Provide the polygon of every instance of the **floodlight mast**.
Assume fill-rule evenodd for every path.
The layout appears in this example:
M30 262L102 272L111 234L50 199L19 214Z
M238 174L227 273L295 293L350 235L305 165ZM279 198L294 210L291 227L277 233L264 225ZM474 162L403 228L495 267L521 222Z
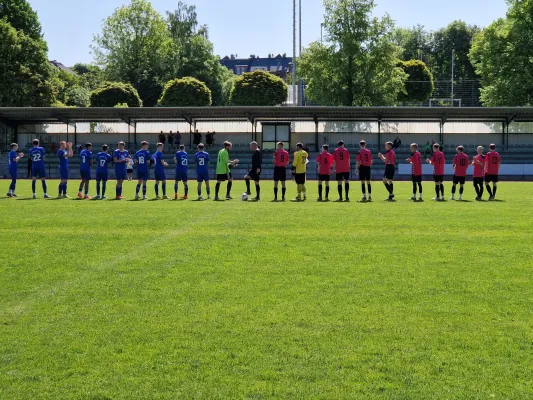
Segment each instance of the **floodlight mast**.
M292 105L295 106L297 105L296 90L296 0L293 0L293 49L292 72Z

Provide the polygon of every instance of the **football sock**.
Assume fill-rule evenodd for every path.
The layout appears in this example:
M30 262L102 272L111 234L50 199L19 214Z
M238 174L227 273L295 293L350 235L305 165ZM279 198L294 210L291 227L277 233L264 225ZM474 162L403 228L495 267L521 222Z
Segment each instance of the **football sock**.
M250 181L251 180L247 179L244 181L246 182L247 194L249 195L251 194L250 187Z
M371 195L372 193L372 188L371 183L369 183L367 184L368 190L368 194Z
M147 187L146 183L144 183L142 188L143 196L146 196L147 191Z
M12 179L12 180L10 187L10 191L11 189L14 193L16 186L16 179Z
M419 194L422 195L422 184L423 183L419 182L418 183Z
M227 189L227 196L230 196L230 194L232 186L232 182L230 182L232 181L228 182Z
M343 195L342 197L342 184L339 184L338 187L339 198L342 199Z
M185 196L188 196L188 192L189 188L188 189L188 184L185 184L184 187Z
M484 192L483 184L480 183L479 186L479 196L482 197Z
M415 182L413 182L413 195L416 196L417 192L417 186Z
M322 198L322 194L323 188L321 184L319 184L318 187L319 198Z
M282 189L282 197L284 200L286 192L286 188L284 186Z
M330 188L328 184L325 189L325 197L328 198L329 198L329 194Z
M390 191L389 184L387 182L384 182L384 185L389 193L390 195Z
M102 196L105 196L107 182L105 180L102 184Z
M443 198L444 196L444 186L441 182L440 187L441 192Z
M392 195L394 192L394 185L392 182L390 185L390 194Z
M198 197L200 197L202 193L201 186L201 184L198 184L197 191ZM177 192L177 187L176 189L176 194Z
M220 183L217 182L216 184L215 191L215 197L218 197L219 195Z
M159 186L160 185L156 184L154 186L156 196L160 195L159 194Z
M460 187L459 192L461 196L462 196L462 195L464 192L464 187Z
M361 186L363 195L366 196L366 188L365 183L362 183Z
M256 189L257 197L259 200L260 196L260 186L257 182L256 185Z
M32 180L32 193L35 194L36 192L36 181L34 180Z
M58 187L58 192L60 196L62 195L63 185L63 183L60 183ZM11 192L11 185L9 189Z
M206 190L208 198L210 195L210 187L207 187ZM201 194L201 189L200 192Z
M453 196L456 192L456 186L454 186L456 185L452 186L452 194Z
M138 195L140 191L141 186L142 185L138 184L136 186L136 195Z
M478 198L480 195L478 185L477 183L474 183L474 187Z
M496 195L497 187L495 184L493 187L493 197L497 196Z
M436 185L438 186L435 186L435 191L437 199L438 198L440 198L440 186Z
M348 198L349 198L349 194L350 184L349 182L345 182L345 197Z
M81 193L83 189L84 185L83 181L82 183L80 183L79 189L78 193Z
M162 185L162 190L163 196L166 196L166 182L163 182Z
M493 195L490 185L487 184L486 186L487 192L488 192L490 197L494 196Z
M274 189L274 196L276 200L278 196L278 189L276 186Z
M174 187L174 191L176 195L178 192L178 183L175 183Z
M46 195L47 191L47 186L46 181L45 182L43 179L42 184L43 191Z
M97 196L100 196L100 181L97 181L96 186Z

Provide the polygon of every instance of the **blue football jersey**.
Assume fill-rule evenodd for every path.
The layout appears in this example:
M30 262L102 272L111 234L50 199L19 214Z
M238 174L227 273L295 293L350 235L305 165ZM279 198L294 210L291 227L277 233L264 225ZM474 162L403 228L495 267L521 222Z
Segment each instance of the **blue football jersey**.
M12 150L11 150L9 154L8 164L8 168L11 170L17 169L18 168L18 164L16 161L17 156L18 158L18 154L16 151Z
M34 147L29 150L29 153L32 160L32 167L35 168L43 168L44 166L45 150L41 147Z
M196 153L195 157L197 174L198 173L208 173L209 155L208 153L204 151L199 151L201 152Z
M113 160L117 159L118 160L125 160L129 155L128 151L116 149L113 154ZM115 163L115 170L121 171L122 170L126 171L126 162L122 162L120 163Z
M57 152L57 156L59 161L59 165L60 169L64 170L68 169L69 165L69 161L67 157L65 156L68 154L67 150L61 150L61 149Z
M112 156L105 152L99 152L96 157L98 163L97 166L97 173L104 173L108 171L108 167L109 165L112 161Z
M84 150L80 152L80 170L85 171L87 171L91 169L91 162L93 158L93 155L92 151L88 150Z
M153 158L155 165L155 170L158 171L163 171L164 169L163 160L164 162L163 153L159 151L158 151L154 154Z
M182 172L187 172L188 170L188 154L184 151L180 151L176 153L175 157L177 161L176 168L177 171Z
M148 172L149 168L150 154L148 150L143 150L141 149L136 152L134 156L134 159L138 161L137 166L137 171L142 172Z

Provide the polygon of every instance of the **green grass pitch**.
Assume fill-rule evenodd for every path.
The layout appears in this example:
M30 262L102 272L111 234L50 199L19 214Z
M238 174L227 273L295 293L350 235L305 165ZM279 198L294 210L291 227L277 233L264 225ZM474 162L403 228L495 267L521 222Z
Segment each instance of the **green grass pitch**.
M23 200L31 194L29 181L18 183L19 199L0 198L0 400L77 399L90 400L161 399L533 399L533 213L530 183L500 183L497 202L432 202L433 184L425 182L425 203L409 202L411 183L396 183L397 202L388 204L383 184L374 182L374 203L360 205L360 184L352 183L352 203L316 204L316 182L308 182L308 203L272 203L272 182L263 182L261 202L121 201L44 200L38 183L38 200ZM131 200L136 183L125 182L125 195ZM234 184L233 194L236 198L245 190L243 181ZM48 181L50 195L57 195L57 181ZM0 180L0 195L5 196L9 182ZM475 192L469 183L464 196L471 201ZM78 180L69 184L69 195L76 195ZM295 184L288 181L288 196L295 197ZM114 195L114 182L110 182L108 193ZM149 183L149 196L154 195L153 182ZM444 183L448 198L451 184ZM195 198L196 183L190 185Z

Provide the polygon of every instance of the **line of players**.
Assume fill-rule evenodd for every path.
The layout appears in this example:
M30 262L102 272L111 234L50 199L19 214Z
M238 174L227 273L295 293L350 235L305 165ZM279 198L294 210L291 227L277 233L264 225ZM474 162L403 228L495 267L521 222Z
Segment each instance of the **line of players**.
M116 150L110 156L108 145L102 146L102 151L93 156L91 143L87 143L80 153L80 170L81 180L77 197L89 200L89 185L93 160L97 162L96 177L97 194L93 199L105 199L109 165L114 164L116 181L116 200L122 199L122 185L127 176L127 166L132 159L137 167L138 181L135 198L141 200L140 193L142 187L142 199L146 199L147 183L149 179L149 167L154 164L156 199L167 199L165 168L169 167L163 156L163 143L157 143L157 151L151 156L148 143L143 141L140 149L131 158L123 142L119 142ZM483 154L484 148L479 146L471 162L460 145L453 160L454 173L451 199L455 200L456 186L460 184L458 200L462 200L467 172L470 165L474 166L473 181L477 195L476 200L482 200L485 182L490 200L495 200L501 156L496 152L496 145L490 144L490 153ZM331 171L335 171L339 197L336 202L349 201L351 156L341 140L332 155L328 145L324 145L321 153L317 156L319 201L329 201L329 186ZM374 160L371 151L366 148L366 141L360 141L360 150L356 157L356 173L359 177L364 201L372 201L371 168ZM230 160L229 155L232 146L231 142L224 142L224 147L218 154L216 171L217 179L215 200L220 200L219 191L222 182L228 181L226 199L231 199L232 177L231 169L238 165L239 160ZM291 169L292 176L297 185L297 195L294 201L306 201L306 179L308 156L302 144L298 142ZM285 201L287 173L290 157L280 141L273 156L274 168L274 201L278 201L278 188L281 181L282 191L281 201ZM36 199L36 180L41 179L45 198L51 198L47 193L44 162L45 152L38 140L34 139L29 153L32 160L32 196ZM444 201L444 169L446 161L441 147L435 143L432 157L426 160L434 169L436 201ZM72 142L61 142L57 156L59 161L60 181L58 189L60 198L68 198L67 187L69 176L69 158L73 157ZM195 155L198 199L202 200L202 182L206 185L207 198L210 199L209 171L209 153L204 151L204 145L200 144ZM252 142L250 146L252 153L252 168L245 176L247 190L246 197L251 195L250 182L254 180L257 194L253 201L260 201L260 177L262 169L262 154L256 142ZM188 167L189 157L182 144L174 158L176 166L176 175L174 187L174 199L178 199L179 181L184 183L184 199L188 199ZM422 200L422 156L416 144L411 144L411 156L406 161L412 165L413 200ZM385 164L384 184L389 194L387 200L392 201L394 197L394 181L396 158L391 142L386 142L386 153L377 155ZM13 143L9 155L9 172L12 180L7 197L17 197L15 192L19 161L25 156L18 152L18 145ZM160 182L162 186L162 198L159 194ZM343 200L343 182L345 195Z

